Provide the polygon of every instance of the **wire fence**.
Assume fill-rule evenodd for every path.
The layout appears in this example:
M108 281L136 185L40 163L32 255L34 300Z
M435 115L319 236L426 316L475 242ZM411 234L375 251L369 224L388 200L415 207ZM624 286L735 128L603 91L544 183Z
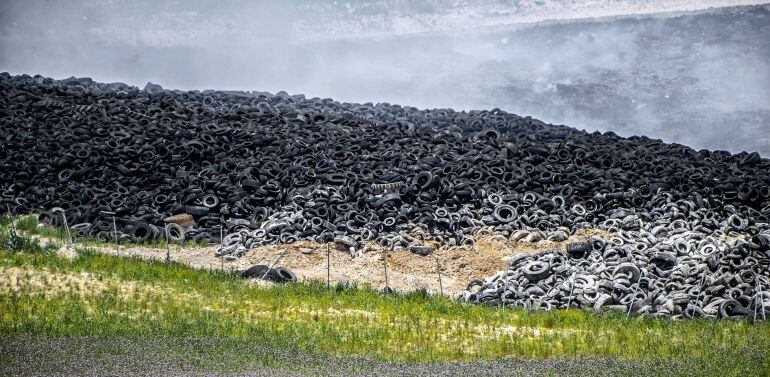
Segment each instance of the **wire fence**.
M74 251L99 245L102 252L109 252L113 250L117 257L135 257L131 253L131 247L122 244L117 225L120 220L112 211L100 213L112 222L111 239L96 239L73 232L68 223L65 210L61 209L55 212L60 218L63 226L48 228L47 237L57 241L68 251ZM322 254L325 272L325 285L328 290L351 284L343 278L346 274L337 271L333 262L339 258L331 258L335 252L350 256L349 250L339 250L328 243L323 247L315 251ZM751 288L750 319L756 322L767 320L766 304L770 299L767 282L757 274ZM438 249L431 254L433 268L424 274L431 282L431 291L438 295L445 296L444 274L445 268ZM382 287L376 287L386 294L395 292L393 281L394 276L389 260L392 254L397 251L393 244L380 250L379 259L382 264ZM270 271L279 266L286 258L290 248L285 246L277 255L267 253L256 263L263 263L268 269L259 277L264 280ZM227 261L223 257L219 257L219 267L209 264L208 269L218 273L234 275L240 272L236 267L246 262L237 260ZM711 276L705 270L701 277L697 295L693 297L689 306L697 308L703 306L703 293ZM177 259L179 249L172 251L167 225L163 233L164 261L169 263ZM641 269L638 277L632 286L634 291L625 317L630 319L632 309L637 303L637 296L646 273L645 269ZM567 307L571 307L576 297L575 290L575 282L577 271L573 268L566 283L570 286L567 298ZM9 221L12 231L16 232L17 222L10 213L2 215L5 221ZM504 297L498 304L498 309L504 314L507 306ZM224 246L223 227L219 226L220 246ZM407 287L409 283L397 282L394 286ZM111 241L115 249L104 246ZM509 274L509 268L506 264L505 274ZM374 278L369 281L380 280Z
M64 246L68 250L74 250L78 247L85 248L112 242L114 249L101 247L103 251L109 252L113 249L116 256L132 257L132 245L122 243L117 224L123 220L114 213L105 211L100 214L112 223L111 239L97 239L85 236L79 236L76 231L74 235L67 222L66 211L62 209L56 212L64 226L55 228L57 232L56 237ZM332 255L336 252L350 255L347 250L338 250L330 244L326 244L321 250L325 255L325 283L328 290L336 286L348 284L339 273L335 273ZM430 290L440 295L445 295L443 264L436 251L431 255L434 262L434 270L426 272L426 276L434 276ZM384 283L380 290L384 293L396 292L392 283L393 275L389 273L390 266L388 260L391 254L395 252L395 246L391 244L388 248L381 250L380 258L382 265L382 276ZM172 252L168 226L164 226L162 233L162 247L166 253L161 257L165 262L170 263L176 259L176 251ZM257 260L257 263L266 265L269 271L277 267L290 249L286 248L273 258L267 255ZM235 267L239 265L238 260L227 261L222 254L219 258L218 270L223 273L235 273L239 272ZM219 226L220 240L220 246L224 246L224 227ZM213 265L209 262L208 269L214 269ZM261 276L262 280L267 276L267 272Z

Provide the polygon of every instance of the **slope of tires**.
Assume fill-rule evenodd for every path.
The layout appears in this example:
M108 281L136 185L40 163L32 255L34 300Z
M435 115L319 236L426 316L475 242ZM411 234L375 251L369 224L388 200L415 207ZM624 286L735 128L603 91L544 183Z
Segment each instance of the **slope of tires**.
M150 83L143 90L120 83L98 83L84 77L61 80L0 73L0 211L14 213L40 212L42 220L61 227L65 218L53 209L63 209L67 224L78 234L109 239L113 236L111 211L115 216L120 237L141 242L163 237L165 217L190 214L196 223L192 227L173 226L170 239L219 243L220 225L227 236L219 253L235 259L256 245L310 240L343 244L354 251L370 240L389 247L409 247L428 254L427 241L449 246L472 245L478 233L495 233L511 238L534 237L561 241L580 228L597 228L616 233L614 237L513 258L507 269L484 281L473 282L463 298L469 302L545 309L579 307L600 310L613 308L660 316L746 316L770 305L770 225L770 162L757 154L699 150L643 137L622 138L612 133L589 133L498 110L459 112L449 109L424 110L389 104L353 104L280 92L172 91Z

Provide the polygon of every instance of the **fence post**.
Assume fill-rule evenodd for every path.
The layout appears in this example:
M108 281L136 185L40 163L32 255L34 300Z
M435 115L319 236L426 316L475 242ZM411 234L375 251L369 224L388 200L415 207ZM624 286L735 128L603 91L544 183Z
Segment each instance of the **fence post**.
M64 219L65 228L67 233L68 240L68 244L70 248L73 246L73 240L72 238L70 229L67 221L65 212L62 212L62 215Z
M639 290L640 282L641 279L644 275L644 269L640 269L640 275L637 281L636 287L633 295L631 303L629 304L629 308L627 314L627 319L629 318L633 307L633 304L635 304L636 298L636 296Z
M754 293L755 291L754 300L754 307L753 318L753 322L756 323L757 319L758 308L757 306L762 304L761 297L761 291L759 291L758 286L758 279L755 275L755 286Z
M754 319L756 323L758 314L761 312L762 320L766 320L762 290L761 282L760 282L758 274L755 278L755 292L756 300L755 298Z
M502 311L503 317L505 314L505 307L506 307L503 296L505 295L501 295L501 301ZM506 272L504 278L507 281L510 268L510 267L506 261Z
M704 292L704 288L706 275L707 270L704 270L701 280L698 297L697 295L695 304L699 307L702 306L702 298L701 298Z
M223 226L221 225L219 226L220 234L220 253L222 253L221 249L224 245L223 236ZM224 254L220 254L221 267L221 271L224 272Z
M330 248L328 243L327 245L326 251L327 261L327 277L326 282L327 290L331 289L330 288Z
M385 292L387 293L389 290L389 284L387 268L387 253L383 250L382 255L384 268L385 286ZM392 243L390 247L391 249L392 252L393 245Z
M168 224L165 224L164 228L166 248L166 263L170 263L170 250L169 239Z
M115 244L116 256L119 256L119 249L118 236L117 231L115 214L114 212L106 211L100 211L101 214L106 215L111 217L113 225L113 232Z
M10 205L8 204L6 204L7 210L8 211L5 217L6 217L11 220L10 222L12 230L15 235L16 231L15 225L16 221L13 221L12 219Z
M576 275L577 270L573 270L571 275L570 278L570 294L568 299L567 308L567 309L571 308L571 302L573 298L574 287L574 283Z
M758 276L757 275L757 280L758 288L760 292L760 301L761 299L760 305L762 317L763 320L766 320L766 314L764 304L764 300L762 300L763 295L762 294L762 290L761 281L760 281Z
M66 217L66 211L63 209L59 208L58 211L61 212L63 218L64 226L65 227L68 240L67 241L67 249L69 249L72 247L72 243L73 243L70 231L68 225Z
M434 255L435 261L436 259L437 271L438 276L440 291L440 293L443 297L443 285L441 273L440 269L441 269L440 263L436 252Z
M116 220L113 213L112 219L114 236L116 248L116 255L120 256L119 255L119 241L118 237L116 224Z

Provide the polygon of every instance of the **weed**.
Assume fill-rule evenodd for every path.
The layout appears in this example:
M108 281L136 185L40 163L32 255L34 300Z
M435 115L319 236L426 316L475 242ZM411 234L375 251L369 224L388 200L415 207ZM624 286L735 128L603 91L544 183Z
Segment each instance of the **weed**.
M48 252L52 251L52 247L43 247L38 240L21 233L17 230L12 228L10 229L6 227L0 227L0 250L7 252L20 252L22 251L36 253Z

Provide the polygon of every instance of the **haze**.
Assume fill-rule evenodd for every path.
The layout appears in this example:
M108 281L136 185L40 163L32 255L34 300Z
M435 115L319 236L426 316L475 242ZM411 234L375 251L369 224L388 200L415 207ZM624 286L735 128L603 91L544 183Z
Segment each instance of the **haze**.
M0 5L0 71L43 75L58 78L87 76L102 82L118 81L142 87L148 80L172 89L231 89L297 93L351 102L387 102L426 108L484 109L495 108L588 130L611 130L623 136L642 134L699 148L756 151L770 156L770 7L743 1L662 1L654 3L639 1L454 1L369 1L353 2L305 1L43 1L29 1L3 1Z

